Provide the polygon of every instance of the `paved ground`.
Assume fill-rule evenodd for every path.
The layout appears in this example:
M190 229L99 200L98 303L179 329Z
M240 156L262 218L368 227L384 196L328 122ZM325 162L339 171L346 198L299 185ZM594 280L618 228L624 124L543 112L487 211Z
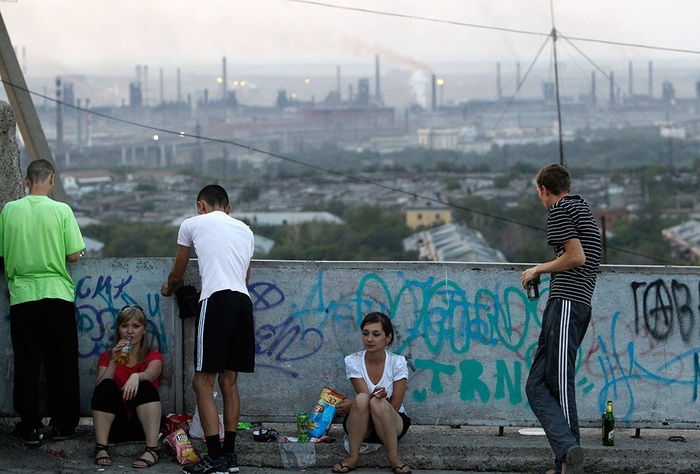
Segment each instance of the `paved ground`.
M544 436L521 434L518 427L470 427L424 426L412 426L400 445L403 458L416 471L429 474L448 474L453 472L510 473L543 473L550 467L551 453ZM700 473L700 430L642 429L638 438L634 429L617 430L615 447L603 447L600 440L600 429L583 429L582 444L586 453L586 473L615 474L683 474ZM131 444L112 447L113 466L104 470L94 465L92 455L94 441L90 426L81 426L79 438L57 442L47 441L37 448L28 448L10 437L11 425L0 423L0 473L124 473L145 472L131 467L131 462L142 453L141 444ZM310 447L317 463L305 469L284 469L279 444L254 442L250 431L241 431L238 440L238 451L242 474L303 472L307 474L329 473L332 464L344 457L341 426L333 425L329 433L336 441L329 444L318 444ZM390 473L384 451L380 450L363 456L356 472ZM180 473L181 469L169 454L164 453L161 461L146 473ZM290 424L265 424L276 429L283 435L294 435L294 426ZM204 446L196 440L195 447L200 449Z

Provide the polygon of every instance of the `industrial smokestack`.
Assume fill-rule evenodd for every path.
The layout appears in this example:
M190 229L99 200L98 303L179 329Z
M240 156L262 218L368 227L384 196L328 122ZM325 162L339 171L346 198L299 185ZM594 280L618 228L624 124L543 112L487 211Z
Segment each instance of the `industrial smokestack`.
M150 94L149 90L148 71L148 65L144 65L143 67L144 83L142 95L143 97L143 105L147 107L150 106Z
M180 68L177 68L177 101L178 103L182 102L181 91L181 75Z
M630 60L628 68L628 76L629 74L628 82L629 80L628 89L628 94L630 98L632 97L634 93L633 84L633 64Z
M159 73L159 94L160 104L163 105L164 103L164 73L162 68L160 68Z
M652 61L649 61L648 66L648 94L650 98L653 98L653 68Z
M436 103L436 89L437 79L434 73L431 78L432 79L431 90L431 96L432 112L435 112L437 108Z
M496 85L497 89L497 98L499 101L502 97L501 73L501 65L499 61L496 66L497 81Z
M336 73L337 77L337 88L338 100L342 102L341 82L341 69L339 65L338 64Z
M62 90L61 85L61 78L57 76L56 79L56 157L62 151L63 145L63 120L62 113L61 94Z
M596 107L597 103L597 99L596 80L596 75L595 71L591 71L591 105L592 107Z
M380 66L379 55L375 55L375 71L376 93L376 103L381 105L382 101L380 82Z
M610 71L610 91L609 102L611 105L615 103L615 91L614 76L614 72Z
M227 95L227 74L226 57L224 56L222 60L222 98L225 102L226 101Z
M516 65L516 89L518 90L520 89L521 79L521 66L520 62L517 62Z

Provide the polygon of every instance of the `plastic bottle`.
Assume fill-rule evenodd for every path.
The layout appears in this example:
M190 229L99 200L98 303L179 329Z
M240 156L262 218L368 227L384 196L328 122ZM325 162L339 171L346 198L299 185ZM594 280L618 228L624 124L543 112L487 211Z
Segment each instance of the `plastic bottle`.
M126 365L129 361L132 348L131 347L131 341L130 337L126 337L126 344L122 348L117 358L117 363L119 364Z
M615 421L613 413L613 408L612 401L608 400L606 406L606 410L602 417L602 444L605 446L614 446L615 426Z

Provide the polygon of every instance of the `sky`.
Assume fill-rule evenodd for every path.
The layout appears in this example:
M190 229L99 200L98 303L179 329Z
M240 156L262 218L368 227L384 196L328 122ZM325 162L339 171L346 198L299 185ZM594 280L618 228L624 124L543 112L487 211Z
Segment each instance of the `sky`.
M204 67L220 64L224 56L229 64L298 64L371 62L379 54L384 65L429 70L438 62L507 61L531 62L548 39L554 22L560 38L557 44L562 56L583 54L594 59L616 58L645 61L656 58L671 58L700 62L700 39L695 21L700 17L700 2L691 0L551 0L489 0L96 0L0 0L0 12L26 75L132 72L136 64L147 64L151 67ZM611 45L602 41L693 51L681 53L664 52L648 48ZM563 37L598 41L566 41Z

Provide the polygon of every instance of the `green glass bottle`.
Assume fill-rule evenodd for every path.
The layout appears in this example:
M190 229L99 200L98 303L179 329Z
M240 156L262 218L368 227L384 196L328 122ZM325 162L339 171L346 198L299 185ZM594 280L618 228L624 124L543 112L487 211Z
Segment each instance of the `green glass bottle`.
M606 406L606 410L602 417L602 444L605 446L614 446L615 426L615 418L614 420L612 401L608 399Z

